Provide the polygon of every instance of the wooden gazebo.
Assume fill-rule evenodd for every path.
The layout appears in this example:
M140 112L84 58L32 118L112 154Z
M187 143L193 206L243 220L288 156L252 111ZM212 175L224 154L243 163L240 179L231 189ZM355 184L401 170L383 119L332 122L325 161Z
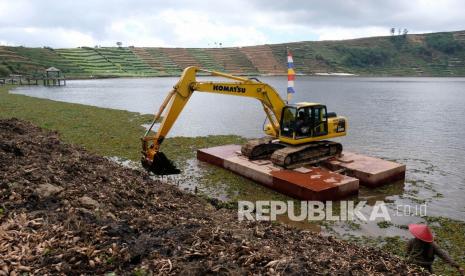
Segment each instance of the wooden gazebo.
M57 86L66 85L66 80L64 75L59 68L51 67L45 70L44 86Z

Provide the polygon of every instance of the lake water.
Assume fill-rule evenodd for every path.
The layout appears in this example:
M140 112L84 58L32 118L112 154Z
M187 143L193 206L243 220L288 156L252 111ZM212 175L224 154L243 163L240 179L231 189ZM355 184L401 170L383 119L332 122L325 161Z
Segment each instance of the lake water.
M383 198L399 203L425 200L428 205L428 215L439 215L461 220L465 219L465 78L373 78L351 77L298 77L293 102L303 101L320 102L326 104L329 110L349 118L348 136L339 139L348 150L397 161L407 165L407 179L405 184L399 184L396 191L389 195L383 194ZM82 80L68 81L66 87L19 87L12 92L48 99L133 111L143 113L153 113L159 106L170 89L176 82L178 78L150 78L138 79L125 79ZM216 95L198 92L194 94L170 133L170 136L200 136L220 134L233 134L249 137L257 137L262 136L261 128L265 117L260 104L252 99L230 96ZM284 95L287 83L285 77L260 77L260 80L273 86ZM376 191L361 190L360 199L377 199Z

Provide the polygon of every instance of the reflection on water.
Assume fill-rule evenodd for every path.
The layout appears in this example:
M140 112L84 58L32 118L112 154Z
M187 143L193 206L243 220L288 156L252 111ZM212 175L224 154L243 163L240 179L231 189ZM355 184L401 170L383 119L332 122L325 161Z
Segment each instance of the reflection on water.
M465 136L465 78L387 78L299 77L296 83L296 92L293 101L308 101L325 103L328 107L328 111L334 111L349 118L349 127L348 136L338 139L349 150L399 162L407 165L407 182L373 190L362 188L358 198L371 203L381 199L391 203L393 209L396 204L416 204L424 202L428 203L428 215L440 215L465 221L465 144L463 140ZM19 87L13 92L50 99L153 114L178 78L145 78L143 79L114 79L69 81L67 87ZM229 96L195 93L170 133L171 136L199 136L221 134L234 134L249 137L262 136L261 128L265 117L260 104L252 99ZM285 77L259 77L262 81L268 83L283 93L287 84ZM402 223L413 220L407 218Z

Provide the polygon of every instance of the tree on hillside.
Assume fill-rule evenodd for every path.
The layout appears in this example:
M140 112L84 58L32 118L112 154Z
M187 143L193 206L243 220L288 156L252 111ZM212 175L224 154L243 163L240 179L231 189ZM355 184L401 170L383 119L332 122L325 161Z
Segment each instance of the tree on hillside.
M408 29L406 28L404 28L403 32L403 36L406 37L408 33Z
M392 36L396 35L395 34L395 29L393 26L390 30L391 37Z
M121 48L123 44L121 43L123 42L116 42L116 45Z

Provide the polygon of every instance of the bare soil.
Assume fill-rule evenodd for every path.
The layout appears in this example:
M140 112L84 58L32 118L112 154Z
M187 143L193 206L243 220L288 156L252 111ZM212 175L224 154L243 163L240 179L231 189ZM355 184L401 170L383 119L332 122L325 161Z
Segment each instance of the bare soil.
M146 172L125 168L103 157L92 154L77 146L61 143L57 133L45 131L27 122L14 119L0 120L0 275L14 275L26 272L37 274L101 274L112 272L119 274L263 274L371 275L382 274L425 274L396 257L377 249L360 246L310 232L264 222L238 222L235 211L222 208L217 204L179 190L175 187L150 178Z

